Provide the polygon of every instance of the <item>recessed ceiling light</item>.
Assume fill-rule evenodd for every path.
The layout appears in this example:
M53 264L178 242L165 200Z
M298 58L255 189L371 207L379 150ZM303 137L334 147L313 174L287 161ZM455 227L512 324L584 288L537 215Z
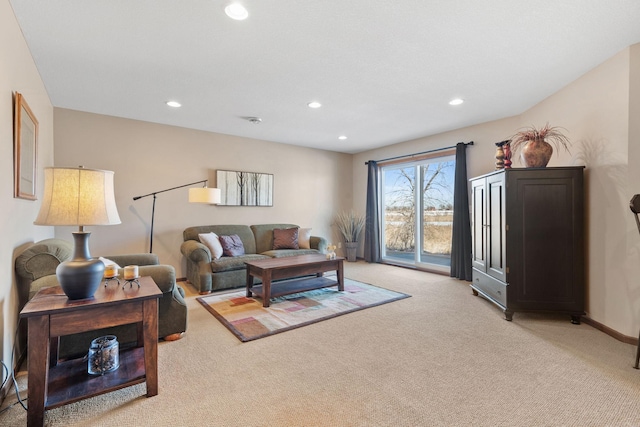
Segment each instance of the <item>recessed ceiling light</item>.
M225 13L231 18L235 20L245 20L248 16L248 12L246 8L242 5L238 3L232 3L225 7Z
M465 102L464 101L464 100L459 98L455 98L448 103L451 105L459 105Z
M167 101L166 104L167 105L171 107L177 108L182 106L181 105L179 102L175 101Z
M346 140L347 138L347 136L343 135L342 135L337 138L340 140Z
M311 108L320 108L322 104L321 103L316 101L313 101L307 104Z

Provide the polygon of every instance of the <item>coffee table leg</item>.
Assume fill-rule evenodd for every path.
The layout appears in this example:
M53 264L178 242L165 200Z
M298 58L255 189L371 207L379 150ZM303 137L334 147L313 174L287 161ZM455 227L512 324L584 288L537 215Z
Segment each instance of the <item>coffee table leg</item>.
M262 280L263 282L263 307L269 307L270 303L271 289L271 272L272 271L268 270L263 272Z
M337 275L338 285L338 290L340 291L344 291L344 275L343 264L343 260L339 260L338 263Z

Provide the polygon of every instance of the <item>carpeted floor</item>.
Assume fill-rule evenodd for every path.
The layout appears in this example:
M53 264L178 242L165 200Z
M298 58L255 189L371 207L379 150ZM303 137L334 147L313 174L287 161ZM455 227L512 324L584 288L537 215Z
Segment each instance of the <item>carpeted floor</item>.
M622 343L586 324L572 325L568 316L516 313L509 323L495 306L472 294L467 283L441 276L396 267L345 262L345 276L413 296L409 298L242 344L197 302L193 288L189 297L189 330L183 339L159 345L160 395L146 399L144 384L54 409L45 414L48 426L283 426L640 426L640 371L633 369L636 347ZM26 426L26 414L19 405L0 415L1 426ZM22 390L26 384L24 371L18 378ZM4 405L14 402L14 396L8 396Z
M337 287L324 288L272 298L269 307L263 307L261 298L247 298L245 290L213 294L196 298L200 303L218 320L243 342L261 338L336 317L409 297L409 295L392 291L360 282L345 278L344 291L338 291Z

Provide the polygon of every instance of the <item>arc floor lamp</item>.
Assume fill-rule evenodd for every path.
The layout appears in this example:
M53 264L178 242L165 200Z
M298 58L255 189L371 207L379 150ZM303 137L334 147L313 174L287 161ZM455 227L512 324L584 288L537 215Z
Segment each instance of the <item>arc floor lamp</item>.
M198 184L204 184L203 187L189 189L189 203L202 203L213 204L220 203L221 199L221 194L220 189L207 187L208 180L203 180L162 190L139 196L133 197L134 202L135 201L145 197L153 196L152 212L150 232L150 244L149 253L152 253L153 245L154 218L155 214L156 195L162 193Z

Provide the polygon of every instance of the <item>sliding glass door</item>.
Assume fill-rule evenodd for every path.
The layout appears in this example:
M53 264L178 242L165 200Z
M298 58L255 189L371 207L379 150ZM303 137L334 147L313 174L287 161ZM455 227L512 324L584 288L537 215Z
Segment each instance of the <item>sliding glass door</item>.
M383 215L382 238L383 245L382 252L383 260L394 263L412 265L440 271L449 271L450 263L452 227L453 217L453 199L455 160L453 155L436 157L415 162L389 165L381 168L382 191L381 204Z

